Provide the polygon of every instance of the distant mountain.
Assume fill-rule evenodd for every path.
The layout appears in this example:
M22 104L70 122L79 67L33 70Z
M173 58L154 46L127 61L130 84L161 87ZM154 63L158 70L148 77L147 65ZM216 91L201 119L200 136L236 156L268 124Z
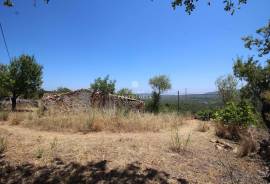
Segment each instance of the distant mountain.
M184 101L191 102L208 103L212 101L219 101L220 99L217 92L207 92L209 93L199 94L195 94L179 95L179 98L182 103ZM161 102L166 103L176 103L178 100L178 96L176 95L161 95ZM141 94L137 94L141 99L146 100L152 97L150 93L143 93Z

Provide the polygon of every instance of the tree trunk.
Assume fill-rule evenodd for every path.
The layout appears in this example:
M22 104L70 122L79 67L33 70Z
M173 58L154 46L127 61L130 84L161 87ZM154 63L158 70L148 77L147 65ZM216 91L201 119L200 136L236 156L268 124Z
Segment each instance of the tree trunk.
M16 98L17 98L14 94L11 99L12 101L12 111L16 111Z

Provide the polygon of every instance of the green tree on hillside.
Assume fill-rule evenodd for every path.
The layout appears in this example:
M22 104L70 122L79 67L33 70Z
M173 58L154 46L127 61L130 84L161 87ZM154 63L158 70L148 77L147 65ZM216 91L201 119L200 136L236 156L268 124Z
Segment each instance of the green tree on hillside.
M153 112L157 113L159 112L160 102L161 94L170 89L171 89L171 85L170 80L166 75L158 75L160 76L156 76L150 79L149 82L150 85L153 90L152 95L152 99L151 103L152 109Z
M238 93L237 88L238 82L236 78L232 75L227 75L229 76L223 76L218 78L216 82L217 90L218 88L218 93L221 98L224 105L225 105L229 102L232 102L236 100L237 98Z
M72 90L66 87L58 87L56 90L57 93L65 93L72 92Z
M258 58L266 58L266 61L259 61L258 59L254 59L254 57L249 57L246 61L241 58L237 58L233 68L235 76L241 80L246 82L246 84L241 90L241 95L243 98L247 98L251 100L254 106L258 109L260 109L263 119L266 123L270 129L270 118L267 118L266 114L270 114L268 106L264 104L267 103L267 98L265 98L265 94L268 94L270 90L270 59L268 58L270 50L270 20L267 25L257 30L258 37L254 38L253 36L244 37L243 39L245 43L245 47L251 49L255 47L258 53Z
M0 72L0 87L9 92L12 96L12 111L16 110L16 101L19 96L29 96L36 93L41 88L42 82L42 66L37 63L34 57L35 56L22 55L18 58L14 58L10 63L10 64L4 66Z
M135 96L132 91L132 90L127 88L124 88L120 89L117 93L117 95L123 96L127 96L130 97L131 95L131 97Z
M93 91L94 93L99 92L104 95L114 94L115 92L115 85L116 81L115 80L111 80L109 79L109 75L108 75L102 79L101 77L100 77L96 79L95 79L94 83L91 84L90 87Z

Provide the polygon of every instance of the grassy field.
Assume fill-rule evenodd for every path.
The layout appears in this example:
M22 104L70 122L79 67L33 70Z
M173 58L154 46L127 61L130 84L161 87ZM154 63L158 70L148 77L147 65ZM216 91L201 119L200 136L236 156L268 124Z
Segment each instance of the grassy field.
M262 173L264 166L255 156L239 158L235 150L240 149L238 144L226 141L231 145L232 149L219 149L212 140L217 138L215 134L215 126L213 122L203 122L191 119L191 117L180 117L175 114L161 114L157 115L149 114L130 113L119 111L105 111L95 110L90 112L76 113L58 113L54 111L42 113L36 109L32 112L24 112L10 113L7 120L0 121L0 133L4 155L0 166L2 172L7 173L3 169L8 165L11 171L1 179L0 183L5 183L8 179L16 182L23 181L31 182L36 181L40 183L60 182L69 183L79 182L84 183L265 183Z

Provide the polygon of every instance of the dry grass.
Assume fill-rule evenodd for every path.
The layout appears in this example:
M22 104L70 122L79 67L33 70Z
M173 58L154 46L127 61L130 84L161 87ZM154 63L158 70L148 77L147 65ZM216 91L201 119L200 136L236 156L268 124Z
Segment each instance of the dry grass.
M200 132L207 132L210 128L209 124L205 123L207 122L203 122L199 124L197 130Z
M1 112L0 110L0 121L7 121L8 119L9 113L4 111Z
M239 141L241 137L240 132L241 131L239 127L235 126L227 126L221 123L216 123L215 132L216 130L216 135L221 138L232 140Z
M0 154L6 151L7 147L7 138L2 136L0 138Z
M43 116L40 116L40 110L26 113L12 113L10 120L10 124L15 125L19 124L25 127L31 128L35 128L40 130L65 132L83 132L83 133L104 131L117 132L155 132L168 128L172 125L178 125L182 123L183 117L179 116L176 114L163 114L157 115L145 113L146 114L132 112L128 112L116 110L99 110L95 109L88 112L82 112L78 113L74 112L65 113L61 113L57 111L50 111L46 112Z
M173 127L171 134L171 139L170 146L169 148L174 152L178 153L182 153L186 151L187 151L188 145L190 144L191 138L191 134L190 132L186 138L185 139L183 135L180 135L179 128L177 127Z
M11 126L4 122L0 124L0 134L9 140L13 140L7 146L6 155L5 159L15 164L25 163L33 163L38 167L42 167L50 164L55 157L60 158L63 162L68 163L77 162L84 165L90 162L98 162L107 160L109 171L128 167L131 163L140 163L141 170L152 168L169 174L171 178L184 178L190 183L229 183L230 179L228 175L229 170L226 167L218 165L219 157L224 158L223 151L216 150L214 144L208 141L216 137L213 127L205 133L198 132L197 128L201 121L191 120L185 120L181 126L173 126L178 128L179 141L175 144L177 148L180 142L182 147L188 142L186 148L187 152L180 151L180 154L168 149L176 136L175 132L171 131L170 126L166 126L161 131L155 132L151 131L114 133L108 131L94 132L86 134L78 133L47 131L40 131L22 127L29 120L27 119L21 122L20 126ZM228 151L226 159L221 159L225 165L229 162L234 169L233 173L233 177L238 178L243 183L263 183L263 179L258 175L257 171L263 168L259 162L252 162L247 159L237 158L232 151ZM169 123L173 123L172 118L162 114L156 117L146 114L147 118L155 120L159 123L163 120L165 125ZM122 176L132 177L124 172ZM191 141L187 141L190 134L191 136ZM170 180L166 183L177 183ZM68 170L70 175L73 170ZM33 114L33 120L37 117ZM151 182L155 184L161 182ZM25 115L26 119L29 116ZM133 178L128 178L129 181Z

